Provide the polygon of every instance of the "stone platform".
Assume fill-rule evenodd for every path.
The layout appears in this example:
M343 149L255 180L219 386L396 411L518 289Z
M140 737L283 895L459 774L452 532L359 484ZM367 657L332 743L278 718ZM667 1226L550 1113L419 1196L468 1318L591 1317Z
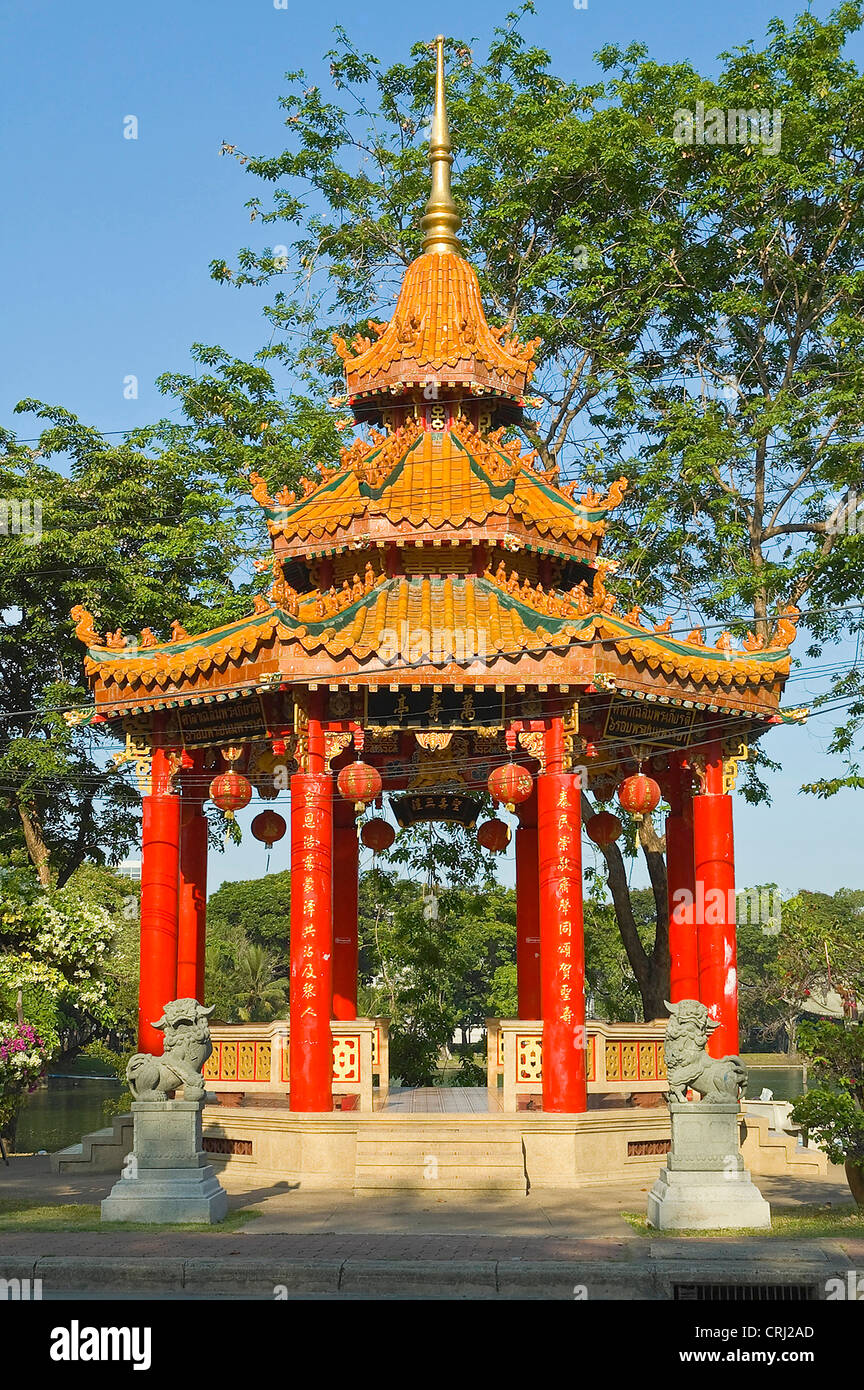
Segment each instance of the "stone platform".
M275 1177L302 1186L303 1190L366 1191L508 1192L518 1196L526 1191L599 1186L613 1180L638 1180L650 1188L664 1163L671 1135L667 1106L647 1108L607 1103L614 1098L591 1097L589 1112L580 1116L546 1116L538 1108L505 1114L497 1107L498 1096L484 1088L420 1088L395 1091L371 1114L351 1110L318 1115L297 1114L278 1104L206 1105L203 1118L204 1154L220 1173L253 1183ZM816 1149L802 1150L791 1136L770 1133L764 1117L741 1116L745 1165L755 1174L818 1179L827 1173L826 1157ZM131 1122L120 1117L111 1128L51 1156L51 1167L58 1176L120 1171L124 1154L131 1148Z
M457 1191L479 1190L527 1193L534 1190L587 1187L640 1176L650 1188L664 1162L672 1138L667 1107L642 1108L622 1106L590 1109L586 1114L561 1116L534 1110L510 1114L487 1108L496 1100L484 1089L426 1089L391 1094L387 1106L370 1115L353 1112L303 1115L275 1107L206 1107L204 1115L204 1143L209 1159L232 1170L277 1174L307 1189ZM751 1170L819 1177L826 1169L824 1154L797 1150L792 1139L776 1144L764 1120L743 1119L746 1161Z

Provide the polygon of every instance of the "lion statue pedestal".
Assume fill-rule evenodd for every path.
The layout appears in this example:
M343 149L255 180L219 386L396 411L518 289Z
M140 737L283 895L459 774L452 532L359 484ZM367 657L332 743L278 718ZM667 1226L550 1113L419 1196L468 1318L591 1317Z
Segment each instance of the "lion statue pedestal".
M218 1223L227 1213L227 1196L204 1152L202 1138L202 1114L205 1094L202 1069L212 1051L206 1010L193 999L169 1002L162 1019L153 1026L165 1031L165 1049L163 1055L137 1054L128 1062L127 1078L133 1093L133 1152L127 1156L121 1177L101 1205L101 1220L155 1223ZM173 1098L182 1085L184 1099Z
M704 1045L717 1024L699 1001L685 1000L671 1006L666 1035L666 1051L672 1143L667 1161L648 1197L647 1216L649 1225L662 1230L694 1230L770 1228L770 1208L745 1167L739 1146L739 1096L746 1085L747 1073L738 1057L710 1058ZM703 1099L688 1102L686 1094L692 1087Z

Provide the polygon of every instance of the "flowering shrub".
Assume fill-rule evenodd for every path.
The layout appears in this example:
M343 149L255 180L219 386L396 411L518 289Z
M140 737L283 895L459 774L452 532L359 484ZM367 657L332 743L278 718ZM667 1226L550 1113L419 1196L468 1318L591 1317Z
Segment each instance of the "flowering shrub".
M48 1057L48 1051L43 1040L29 1023L20 1024L0 1021L0 1130L8 1130L23 1097L35 1090L44 1073Z
M78 1028L110 1030L116 1023L116 1008L111 983L106 977L105 966L115 944L118 926L104 906L84 902L68 889L48 894L10 876L4 876L0 901L0 998L6 998L7 1009L18 988L24 991L25 1012L36 1021L52 1052L67 1045Z

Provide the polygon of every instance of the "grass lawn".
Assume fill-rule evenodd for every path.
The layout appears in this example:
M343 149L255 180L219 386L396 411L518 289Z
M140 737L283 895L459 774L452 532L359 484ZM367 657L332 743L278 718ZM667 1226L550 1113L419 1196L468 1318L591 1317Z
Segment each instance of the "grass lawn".
M853 1205L837 1208L814 1205L802 1207L794 1212L773 1215L770 1229L730 1229L703 1231L683 1230L658 1230L648 1225L646 1215L622 1211L621 1216L638 1234L654 1239L667 1237L728 1238L740 1237L779 1238L786 1239L855 1236L864 1236L864 1213Z
M222 1223L214 1225L200 1223L155 1225L147 1223L100 1222L100 1204L42 1204L11 1200L0 1200L0 1233L22 1232L139 1230L144 1231L175 1230L218 1234L236 1231L260 1213L254 1210L230 1211Z

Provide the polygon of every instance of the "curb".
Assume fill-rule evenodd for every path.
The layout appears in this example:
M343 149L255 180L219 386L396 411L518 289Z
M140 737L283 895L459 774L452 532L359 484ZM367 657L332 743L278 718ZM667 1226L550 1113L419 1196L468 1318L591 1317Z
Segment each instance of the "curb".
M676 1298L676 1285L764 1285L803 1286L809 1299L823 1300L828 1278L844 1278L852 1263L845 1257L826 1253L821 1260L733 1259L658 1259L553 1261L505 1260L376 1260L357 1258L338 1260L230 1260L166 1258L30 1257L0 1258L0 1280L41 1278L44 1293L94 1294L132 1296L159 1293L164 1297L257 1298L275 1300L297 1296L400 1299L605 1301L620 1299L635 1301L667 1301Z

